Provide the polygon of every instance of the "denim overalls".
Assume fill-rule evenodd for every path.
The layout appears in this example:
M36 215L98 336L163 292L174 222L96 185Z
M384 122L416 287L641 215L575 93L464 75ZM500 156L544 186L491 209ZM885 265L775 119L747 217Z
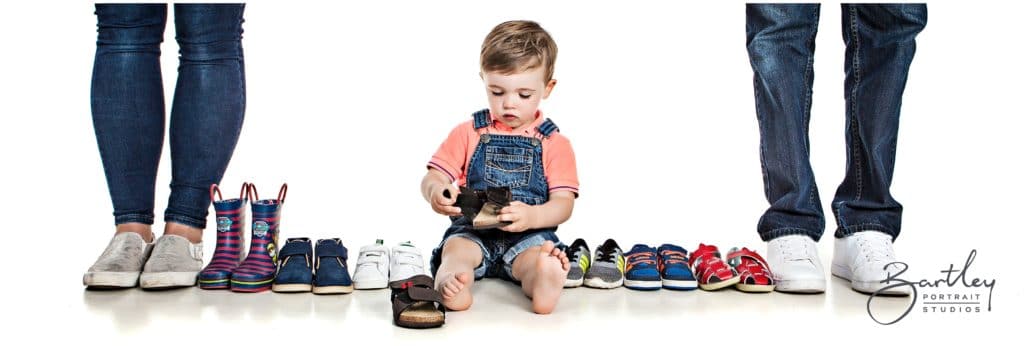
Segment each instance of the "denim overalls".
M471 157L466 171L468 187L476 190L505 186L511 188L514 200L533 205L540 205L548 201L548 186L543 164L542 142L559 129L549 118L536 128L536 137L491 134L486 130L480 137L480 141ZM432 271L435 275L441 260L441 252L445 242L452 237L464 237L480 245L483 255L482 263L475 271L475 278L496 277L516 281L512 276L511 264L518 254L531 247L540 245L547 240L560 243L554 233L557 227L528 230L520 233L507 232L497 229L473 230L470 221L463 216L452 217L453 224L447 230L441 243L433 252L431 262ZM488 128L492 121L488 109L474 113L474 129L479 130Z

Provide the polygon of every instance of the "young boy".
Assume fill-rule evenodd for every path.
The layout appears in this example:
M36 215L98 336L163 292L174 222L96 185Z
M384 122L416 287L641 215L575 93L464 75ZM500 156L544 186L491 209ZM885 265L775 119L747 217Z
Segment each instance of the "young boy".
M558 48L548 33L533 21L509 21L496 26L484 40L480 57L481 77L488 96L489 108L473 114L473 119L458 125L441 145L428 164L428 171L421 184L421 192L436 213L452 217L453 222L432 257L432 268L435 272L436 288L442 295L444 305L451 310L466 310L472 305L471 287L475 279L496 277L520 283L524 293L531 298L534 313L550 314L559 299L569 267L567 256L556 247L555 228L570 217L578 190L574 153L567 138L561 135L552 121L544 119L539 109L540 100L548 98L557 81L552 78ZM489 187L507 187L511 189L513 201L501 210L497 220L509 223L501 228L474 230L472 224L455 204L459 190L454 184L482 191Z

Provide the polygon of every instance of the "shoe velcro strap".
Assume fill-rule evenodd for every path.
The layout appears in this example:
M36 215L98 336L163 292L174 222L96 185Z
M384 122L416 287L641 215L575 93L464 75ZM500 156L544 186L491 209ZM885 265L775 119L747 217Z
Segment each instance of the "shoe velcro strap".
M317 247L316 257L338 257L342 258L347 259L347 249L340 247L331 246L329 247Z
M729 253L727 256L727 260L731 260L738 257L745 257L750 259L758 263L761 267L765 268L769 268L766 261L758 254L754 252L745 249Z
M413 287L409 287L407 292L410 298L416 301L428 301L440 303L442 300L441 296L436 290L428 288L416 286L411 286Z
M279 257L283 257L299 255L311 255L311 249L301 246L284 246L278 254Z

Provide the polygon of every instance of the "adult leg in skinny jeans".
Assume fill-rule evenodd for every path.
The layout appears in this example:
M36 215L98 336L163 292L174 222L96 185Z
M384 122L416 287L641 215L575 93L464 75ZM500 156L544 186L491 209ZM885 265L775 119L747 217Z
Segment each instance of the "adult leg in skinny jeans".
M155 181L162 146L164 129L164 101L159 56L166 20L166 6L159 4L134 5L124 4L96 4L98 34L91 89L91 103L94 128L113 207L117 233L95 264L88 270L83 279L85 285L93 287L132 287L137 283L139 274L151 248Z
M766 197L771 205L758 222L758 233L764 241L768 241L767 259L775 277L777 291L816 293L825 291L824 271L817 254L816 243L824 230L824 217L809 159L808 127L810 114L813 77L813 58L820 4L747 4L747 47L754 76L755 102L761 137L760 152Z
M882 282L892 275L897 275L903 268L885 265L897 262L892 243L900 233L902 207L889 192L893 177L901 103L908 76L909 68L916 49L915 37L925 27L927 15L925 4L843 4L842 9L843 37L846 44L845 80L847 161L845 178L837 190L831 206L837 221L832 266L833 275L849 280L853 289L872 294L889 285ZM882 294L907 295L910 290L904 288L886 291Z
M165 234L156 243L140 277L140 285L144 288L162 288L194 285L202 264L201 240L209 205L209 185L220 182L238 140L244 112L244 78L241 42L243 4L175 4L176 39L180 47L178 79L171 114L170 137L172 169L171 193L165 215Z
M179 46L179 68L170 121L170 140L172 164L171 192L165 213L166 233L180 235L195 243L201 241L201 232L205 225L210 202L208 190L211 184L220 183L238 140L244 116L245 102L245 84L243 56L241 41L244 4L175 4L176 39Z

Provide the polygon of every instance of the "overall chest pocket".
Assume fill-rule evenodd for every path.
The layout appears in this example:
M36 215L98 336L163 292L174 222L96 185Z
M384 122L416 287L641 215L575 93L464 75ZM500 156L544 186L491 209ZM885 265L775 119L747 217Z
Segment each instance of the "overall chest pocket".
M489 185L499 187L506 186L512 188L527 186L530 182L534 160L533 150L514 147L488 146L485 153L485 163L484 176L485 180Z

